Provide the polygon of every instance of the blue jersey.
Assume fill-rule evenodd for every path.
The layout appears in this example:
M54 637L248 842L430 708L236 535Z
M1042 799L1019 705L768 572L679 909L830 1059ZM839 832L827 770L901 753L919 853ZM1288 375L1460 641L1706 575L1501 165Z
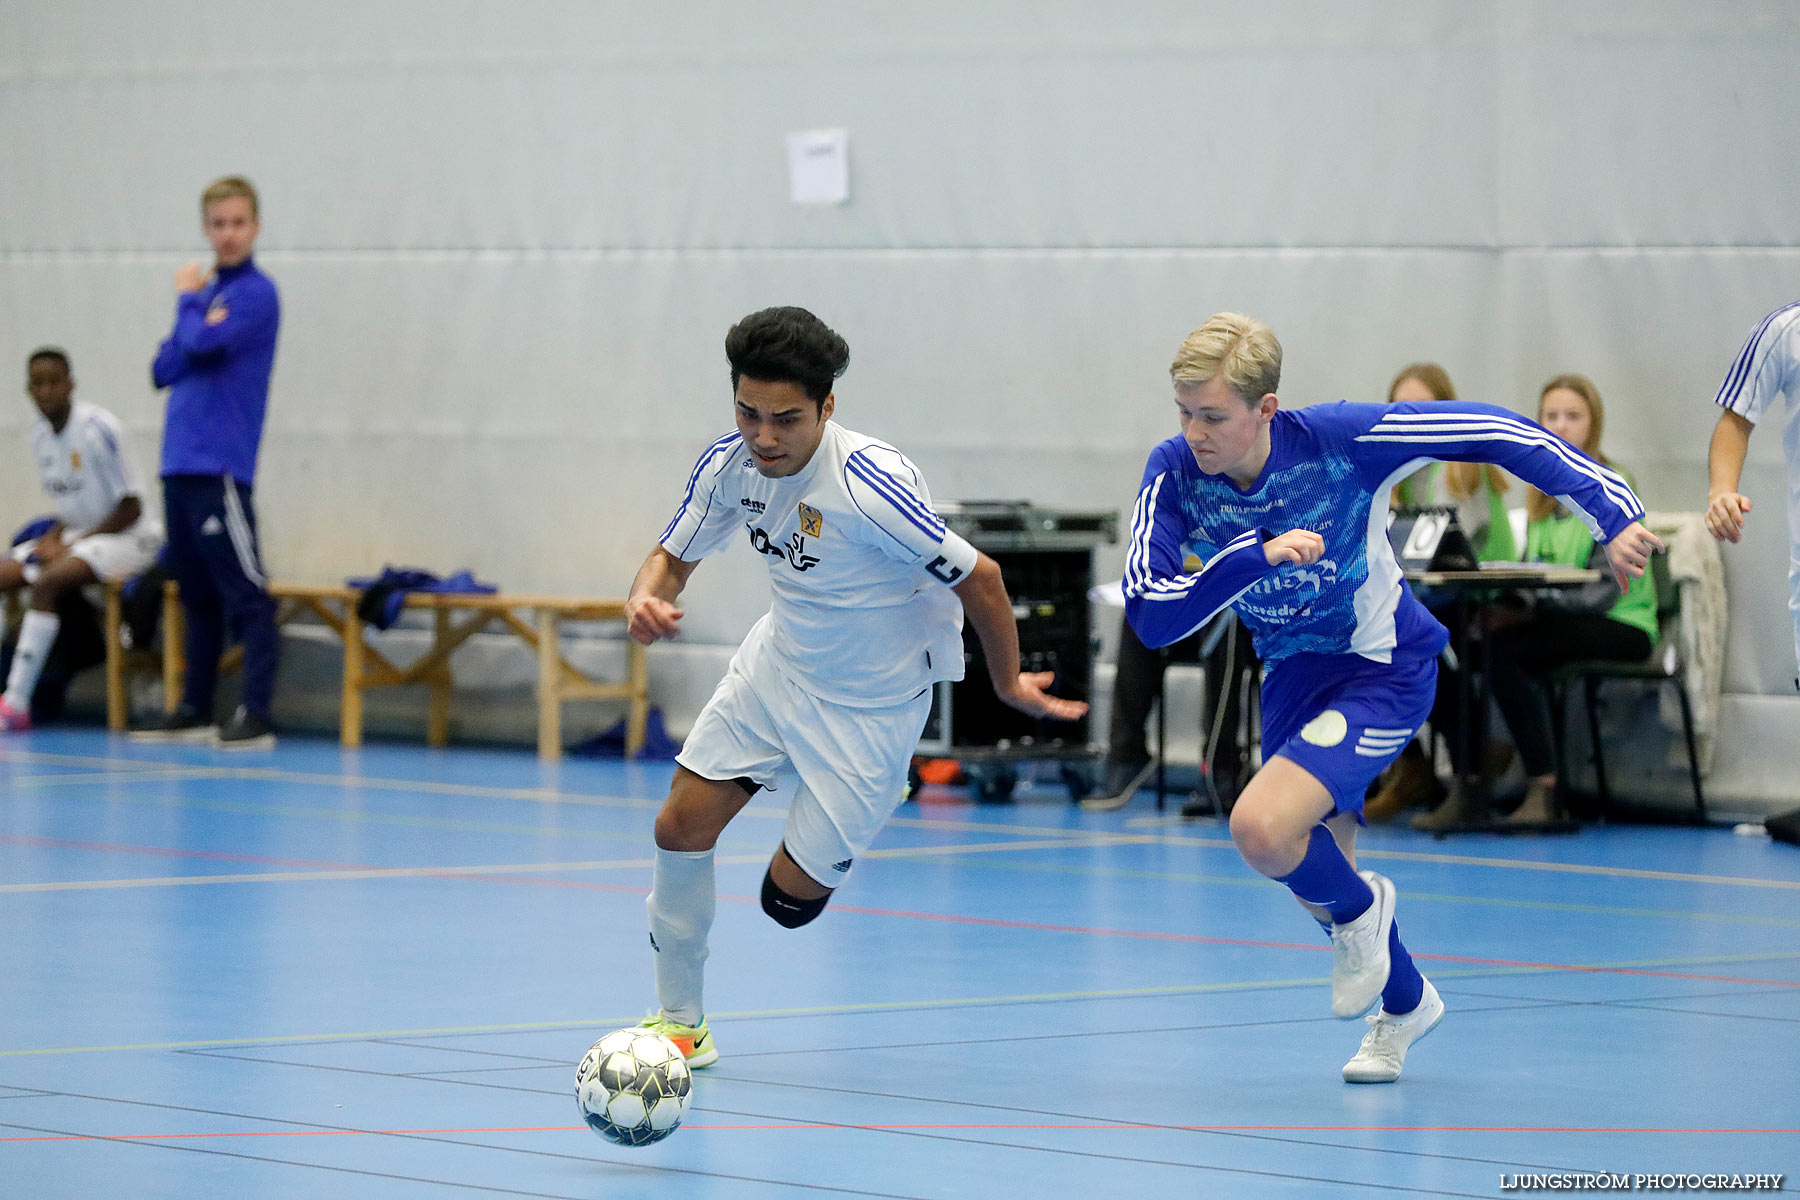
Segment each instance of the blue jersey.
M1436 655L1446 643L1447 632L1410 593L1386 536L1389 493L1394 484L1432 460L1494 462L1561 501L1585 520L1599 541L1609 541L1644 512L1625 480L1530 420L1494 406L1447 401L1424 404L1330 404L1276 413L1270 426L1270 456L1252 486L1241 489L1226 476L1203 474L1182 437L1172 437L1152 450L1135 507L1124 583L1128 618L1147 646L1167 645L1191 634L1225 606L1232 606L1251 630L1258 656L1271 665L1298 654L1355 654L1379 662ZM1268 565L1263 542L1293 529L1318 533L1326 544L1320 560L1308 565Z
M159 348L151 369L154 386L171 388L165 420L160 475L228 476L247 487L253 485L279 325L279 302L275 286L249 259L238 265L217 270L201 291L180 295L173 330Z

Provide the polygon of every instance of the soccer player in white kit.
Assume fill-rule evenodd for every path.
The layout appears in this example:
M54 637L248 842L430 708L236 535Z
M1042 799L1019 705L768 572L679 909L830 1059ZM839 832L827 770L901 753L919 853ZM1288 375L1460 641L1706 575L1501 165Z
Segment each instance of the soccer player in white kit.
M1788 513L1790 533L1789 606L1795 629L1796 661L1800 667L1800 301L1777 308L1757 325L1735 358L1714 401L1723 409L1709 448L1709 500L1705 521L1714 538L1738 543L1752 502L1737 491L1750 435L1763 418L1776 395L1787 397L1783 442L1788 469Z
M57 518L46 531L0 558L0 594L29 586L29 608L21 624L15 655L0 702L0 731L28 731L30 699L60 626L55 603L66 592L97 580L120 581L152 565L164 541L160 523L143 509L141 481L124 449L119 421L104 408L73 400L74 384L67 355L59 349L44 346L29 356L27 388L42 418L31 429L31 447L46 491L53 499Z
M644 644L679 635L683 611L675 602L698 561L742 536L764 557L773 590L772 608L752 628L684 744L667 800L655 820L656 861L648 911L660 1011L643 1023L677 1043L693 1067L707 1066L719 1057L702 1005L703 966L715 906L714 847L724 828L759 789L788 793L789 818L762 885L762 907L779 924L793 929L814 920L905 795L908 768L930 708L933 683L963 678L962 614L966 614L981 642L996 695L1033 716L1075 720L1088 706L1046 695L1052 673L1021 674L1015 618L996 563L943 525L917 467L894 447L835 424L833 383L849 363L847 343L805 308L779 307L752 313L726 337L738 431L711 444L693 469L681 505L634 580L626 608L630 636Z

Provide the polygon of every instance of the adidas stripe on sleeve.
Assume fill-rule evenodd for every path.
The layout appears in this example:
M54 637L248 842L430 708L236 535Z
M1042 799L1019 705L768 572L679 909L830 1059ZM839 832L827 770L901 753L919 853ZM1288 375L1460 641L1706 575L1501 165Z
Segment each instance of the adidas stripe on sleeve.
M1263 530L1252 528L1231 539L1195 573L1184 573L1181 543L1185 527L1175 494L1178 483L1172 471L1162 470L1154 455L1134 507L1124 582L1127 620L1146 645L1153 648L1172 644L1193 633L1244 592L1273 571L1263 552Z
M845 458L843 481L852 502L877 530L882 551L900 562L918 565L938 581L950 586L962 581L975 566L978 556L976 549L947 526L932 507L917 468L897 450L883 445L866 445Z
M1644 507L1621 475L1591 458L1534 422L1495 406L1443 400L1427 404L1343 404L1346 416L1364 427L1353 438L1359 448L1358 461L1368 479L1381 480L1413 461L1424 459L1496 463L1560 501L1582 517L1598 541L1608 541L1644 515Z
M719 494L719 477L735 460L742 446L741 436L734 432L716 441L702 453L690 474L681 503L659 540L660 545L677 559L693 563L725 547L736 528L738 517L729 498Z
M1751 333L1733 361L1714 400L1716 404L1737 414L1755 424L1760 423L1774 397L1785 393L1792 397L1800 383L1800 356L1780 352L1790 338L1800 338L1800 301L1778 309L1766 316Z

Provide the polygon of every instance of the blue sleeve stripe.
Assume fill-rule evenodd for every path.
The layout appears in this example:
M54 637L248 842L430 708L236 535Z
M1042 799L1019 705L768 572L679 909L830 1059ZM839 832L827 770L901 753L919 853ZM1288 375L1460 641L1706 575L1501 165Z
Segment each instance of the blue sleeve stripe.
M1518 419L1507 419L1471 414L1398 413L1383 417L1368 433L1359 436L1356 441L1410 443L1462 446L1484 441L1503 441L1538 446L1554 453L1566 466L1595 480L1622 513L1634 520L1644 511L1621 476L1580 454L1561 439L1533 423Z
M1766 316L1746 341L1723 382L1715 401L1721 407L1737 411L1743 388L1752 376L1752 366L1764 354L1764 335L1783 315L1800 315L1800 301L1778 309Z
M741 442L741 435L735 432L721 438L714 443L701 455L689 477L683 499L672 518L659 538L659 543L670 535L681 520L692 501L697 483L706 468L721 457L734 452L734 443Z
M900 515L935 541L942 542L945 526L939 517L889 475L877 468L858 451L846 457L846 469L862 481Z
M936 513L895 477L879 468L860 450L846 457L846 466L854 472L898 509L940 540L945 527Z

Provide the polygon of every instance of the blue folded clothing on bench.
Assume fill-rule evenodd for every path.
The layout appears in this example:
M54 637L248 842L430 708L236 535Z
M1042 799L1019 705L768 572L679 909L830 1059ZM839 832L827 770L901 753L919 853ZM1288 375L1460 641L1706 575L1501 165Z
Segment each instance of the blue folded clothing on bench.
M358 617L378 629L389 629L398 618L404 606L406 594L413 592L475 594L492 594L499 590L497 586L477 580L469 570L461 570L444 577L420 568L385 566L379 576L348 578L345 585L363 591L357 605Z

